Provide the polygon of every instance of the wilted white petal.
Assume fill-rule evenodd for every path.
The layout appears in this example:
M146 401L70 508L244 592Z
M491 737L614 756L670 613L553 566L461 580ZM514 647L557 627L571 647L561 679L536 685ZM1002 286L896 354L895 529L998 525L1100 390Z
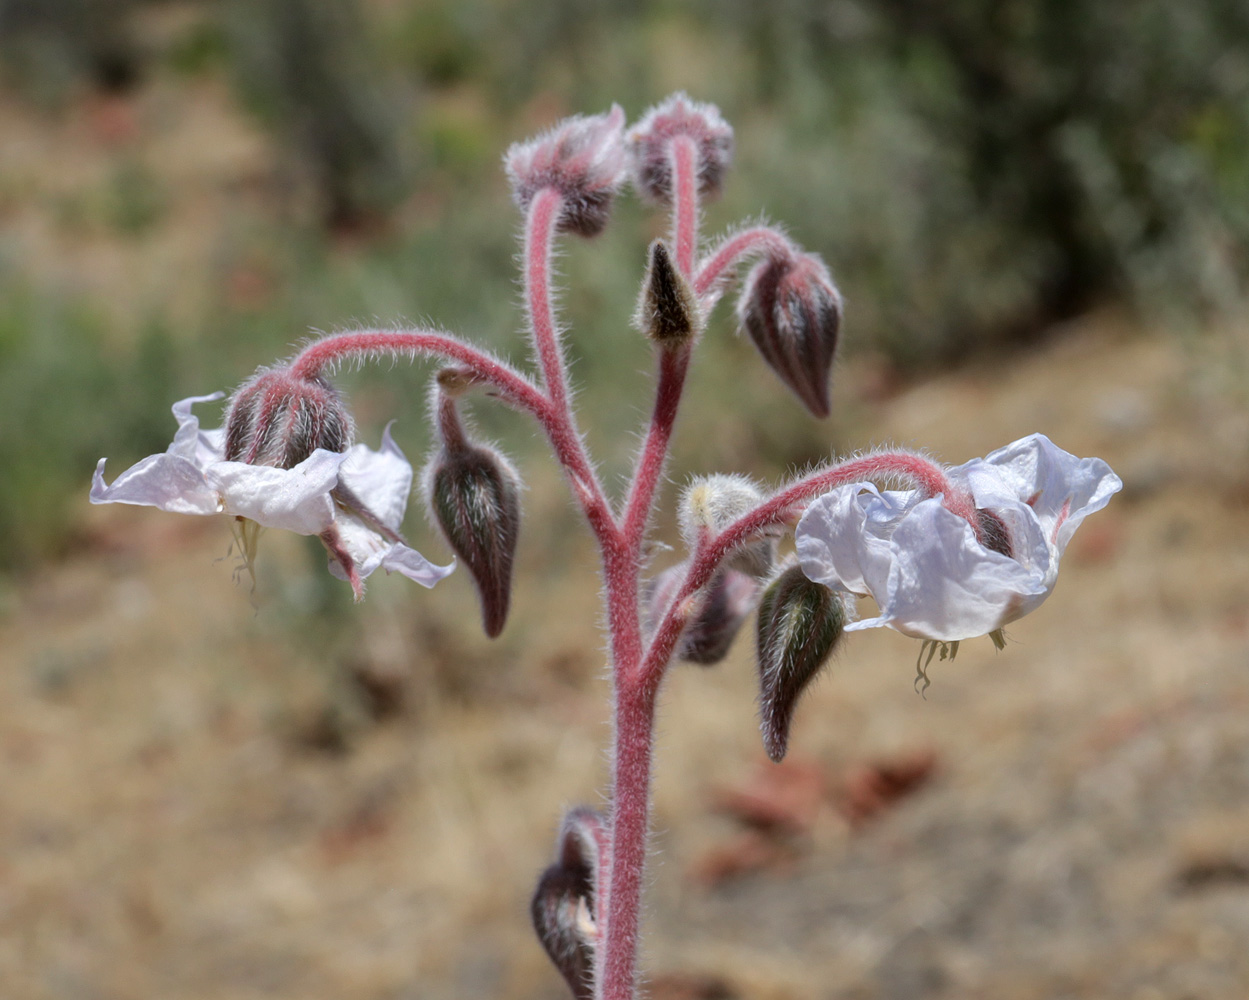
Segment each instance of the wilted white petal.
M178 429L167 452L181 457L194 463L202 469L210 462L221 460L224 434L221 430L205 432L200 431L198 418L192 413L193 405L203 402L211 402L224 398L224 393L218 392L207 395L190 397L176 402L172 407L173 414L178 423Z
M205 475L209 483L222 495L226 513L248 518L266 527L278 528L306 535L318 535L333 524L335 506L329 494L337 482L339 469L347 455L318 449L307 459L288 470L236 462L220 462L210 466Z
M116 502L156 507L174 513L204 515L220 513L222 509L218 493L208 485L201 470L192 462L177 455L167 453L146 457L116 478L111 486L104 482L105 459L100 459L94 474L89 500L95 504Z
M895 558L881 612L883 623L911 636L949 641L987 634L1030 609L1048 594L1052 581L1046 581L1048 567L1029 568L1010 557L983 548L968 522L948 511L937 498L920 502L899 525L893 536ZM870 627L862 621L856 627Z
M432 563L417 551L400 543L394 543L383 557L381 565L388 572L397 572L429 589L454 571L456 564L454 560L445 566Z
M410 464L391 436L389 424L384 431L380 451L374 451L363 445L356 445L349 450L340 471L340 482L365 504L369 511L390 528L399 529L412 488L413 472Z
M949 472L950 478L970 489L977 508L990 514L1004 525L1010 555L984 547L970 524L944 507L940 496L925 498L914 492L880 492L870 484L843 485L813 502L799 523L795 537L803 571L810 579L841 590L873 596L879 607L879 616L847 625L847 630L886 626L919 638L954 641L989 633L1035 609L1054 589L1061 555L1074 530L1086 515L1102 508L1123 484L1100 459L1079 459L1059 449L1042 435L1033 435Z
M207 515L220 513L244 518L263 526L320 536L331 552L330 571L341 579L349 579L338 554L356 571L356 583L379 568L400 573L429 588L451 572L456 564L437 566L406 545L384 537L366 520L336 501L334 491L341 483L368 513L396 532L402 520L414 477L411 467L386 428L380 452L358 445L343 453L319 449L290 469L222 460L225 429L201 430L192 406L222 398L221 393L182 399L171 408L179 427L167 452L145 458L118 476L111 486L104 481L105 459L101 459L94 473L90 497L92 503L118 502L153 506L176 513Z

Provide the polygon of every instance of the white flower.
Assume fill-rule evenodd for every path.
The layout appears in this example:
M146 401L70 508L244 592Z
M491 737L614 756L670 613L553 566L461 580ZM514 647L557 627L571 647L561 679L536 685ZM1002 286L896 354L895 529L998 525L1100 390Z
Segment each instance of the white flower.
M398 532L412 484L412 469L386 428L380 452L358 444L341 453L318 449L290 470L223 460L224 429L203 431L191 411L193 404L221 399L222 393L184 399L171 407L179 428L166 453L148 456L118 476L110 486L104 482L105 459L99 460L89 498L95 504L116 502L150 506L177 513L203 515L226 514L267 526L320 537L330 554L329 570L337 577L351 582L358 600L363 591L362 580L379 568L399 573L429 588L453 571L455 565L437 566L403 543Z
M948 643L993 632L1037 608L1055 587L1060 558L1077 527L1087 515L1102 508L1123 484L1104 461L1094 458L1080 459L1054 446L1044 435L1035 434L947 472L954 487L969 490L979 513L981 540L972 525L943 506L942 496L926 497L915 491L879 491L871 482L841 486L810 504L796 530L797 551L806 576L836 589L874 597L880 615L847 625L847 630L887 626L914 637Z

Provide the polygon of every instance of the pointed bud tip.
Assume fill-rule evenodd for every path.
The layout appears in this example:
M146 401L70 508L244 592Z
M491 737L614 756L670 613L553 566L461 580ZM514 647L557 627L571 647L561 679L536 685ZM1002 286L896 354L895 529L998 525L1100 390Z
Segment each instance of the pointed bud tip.
M651 244L647 271L634 322L649 338L664 347L675 347L688 343L700 332L701 314L696 297L686 280L674 264L669 250L664 240L656 240Z

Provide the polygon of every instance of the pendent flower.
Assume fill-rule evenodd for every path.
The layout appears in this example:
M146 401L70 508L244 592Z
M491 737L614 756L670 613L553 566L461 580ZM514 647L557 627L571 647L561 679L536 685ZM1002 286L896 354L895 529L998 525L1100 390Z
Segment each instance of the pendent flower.
M840 486L811 503L796 529L797 551L805 576L835 589L875 598L879 616L847 624L846 631L886 626L914 637L950 643L994 632L1038 607L1054 589L1061 557L1077 527L1088 515L1104 507L1123 484L1103 460L1078 458L1056 447L1044 435L1034 434L946 473L953 487L967 490L974 500L976 525L948 510L941 496L927 496L917 491L882 491L869 482Z
M237 392L225 429L202 430L191 407L222 398L222 393L183 399L171 407L179 428L166 452L144 458L107 485L104 479L105 458L98 461L89 499L96 504L116 502L157 507L170 512L200 515L225 514L239 519L244 558L250 561L259 527L271 527L319 537L328 550L330 573L351 583L357 601L363 596L363 580L379 568L398 573L430 588L455 568L434 564L404 543L398 531L412 486L413 470L386 428L380 452L350 442L351 428L332 389L323 383L292 379L283 371L263 372ZM320 446L332 442L338 451ZM278 464L251 464L267 460Z

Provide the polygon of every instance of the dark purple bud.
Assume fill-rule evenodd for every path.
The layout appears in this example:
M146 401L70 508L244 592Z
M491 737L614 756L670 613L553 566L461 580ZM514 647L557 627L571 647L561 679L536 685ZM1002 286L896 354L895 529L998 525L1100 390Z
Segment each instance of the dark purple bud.
M260 370L234 393L227 410L224 455L226 460L289 469L308 458L317 448L341 453L351 446L354 436L354 425L337 391L320 376L309 379L295 377L285 368Z
M424 479L427 502L434 519L453 551L463 560L475 582L481 603L484 630L491 639L498 636L504 627L509 607L513 564L520 526L519 477L506 458L492 449L462 441L448 442L427 468Z
M648 268L635 316L635 324L652 340L663 347L677 347L689 342L700 332L701 314L693 291L673 263L668 247L661 239L651 243Z
M625 157L623 135L624 112L614 104L609 112L588 117L576 116L563 120L549 131L528 142L514 144L507 152L504 159L515 202L525 212L538 192L548 188L558 189L564 200L558 224L559 230L587 237L597 235L607 223L613 198L625 176Z
M565 816L557 842L557 859L540 877L531 905L531 917L540 942L567 982L575 1000L591 1000L594 992L593 980L595 951L598 940L595 905L599 866L606 847L606 830L602 815L587 807L578 807Z
M794 709L800 696L832 653L844 630L846 614L842 597L826 586L809 580L796 564L783 571L766 589L759 603L757 634L757 651L760 676L761 728L766 752L777 763L785 757Z
M634 185L644 197L665 205L672 201L672 178L671 145L676 137L686 137L692 142L696 151L699 192L706 198L719 193L733 153L733 129L724 121L715 105L691 101L684 93L676 93L646 113L638 124L628 131L627 141L632 162Z
M830 411L830 375L838 340L842 311L841 297L821 259L812 253L793 256L772 256L755 266L748 276L738 306L738 319L767 363L817 417L826 417Z
M678 659L704 666L714 665L726 657L738 632L755 605L759 590L759 583L747 574L734 569L722 569L712 580L701 595L696 595L692 600L698 609L686 628L676 655ZM684 580L688 567L685 562L664 571L653 582L648 600L650 623L654 628Z

